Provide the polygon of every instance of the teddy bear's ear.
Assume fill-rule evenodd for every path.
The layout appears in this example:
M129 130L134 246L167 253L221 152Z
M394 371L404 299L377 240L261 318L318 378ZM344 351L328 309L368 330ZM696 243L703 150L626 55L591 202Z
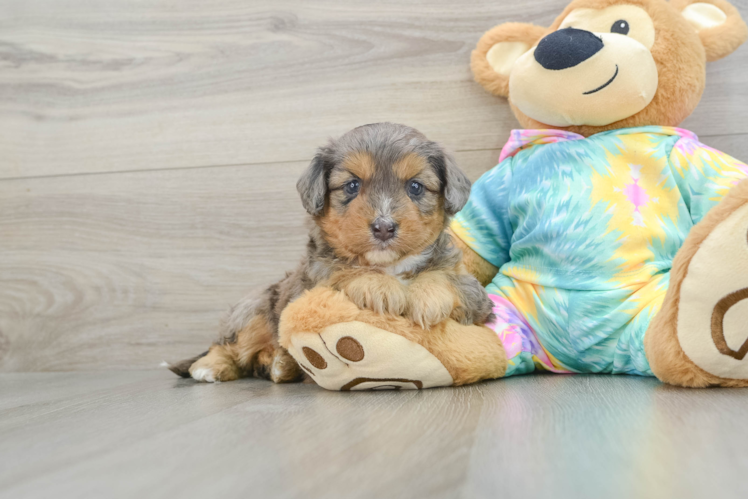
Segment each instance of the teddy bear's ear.
M479 83L488 91L499 96L507 97L509 92L509 76L515 61L537 43L546 32L546 28L524 23L506 23L497 26L486 32L481 38L472 53L471 66L475 79Z
M748 39L748 30L737 9L725 0L673 0L671 3L697 31L706 51L707 61L714 61L729 55Z

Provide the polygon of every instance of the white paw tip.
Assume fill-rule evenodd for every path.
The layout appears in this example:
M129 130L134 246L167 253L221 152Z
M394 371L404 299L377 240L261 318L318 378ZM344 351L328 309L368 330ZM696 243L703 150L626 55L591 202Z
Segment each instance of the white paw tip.
M198 381L211 382L216 382L215 376L209 368L198 368L191 372L192 378Z
M162 361L159 365L160 367L169 368L171 366L168 362L164 361Z

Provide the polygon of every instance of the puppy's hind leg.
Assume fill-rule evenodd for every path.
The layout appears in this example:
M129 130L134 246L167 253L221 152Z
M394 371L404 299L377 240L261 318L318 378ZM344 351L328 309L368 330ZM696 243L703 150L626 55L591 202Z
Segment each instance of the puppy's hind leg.
M229 346L233 352L236 363L244 376L251 376L268 379L276 383L292 382L299 381L304 378L304 374L296 362L284 348L278 344L278 323L280 313L293 296L292 289L288 285L297 281L293 275L289 273L284 280L268 288L259 297L246 299L232 309L224 321L223 328L226 336L222 344Z
M182 376L191 377L198 381L209 382L229 381L244 377L271 378L272 368L275 352L279 347L274 346L272 332L266 319L259 315L253 317L244 328L215 344L203 355L169 367L173 371Z
M193 378L198 381L211 382L227 381L234 380L246 375L246 369L239 365L237 357L238 352L237 345L239 338L253 337L251 325L263 303L264 295L260 296L250 296L241 301L230 310L222 322L220 340L211 346L209 350L193 358L187 359L177 363L165 365L174 373L185 378ZM269 341L261 330L257 336L258 344ZM249 358L255 357L245 355L242 361L246 364Z
M277 326L274 321L262 314L258 314L238 333L232 341L224 344L233 353L236 365L245 376L251 376L268 379L276 383L293 382L303 379L303 373L298 365L288 352L278 344Z
M232 352L225 345L215 344L209 350L206 355L199 358L192 364L188 370L189 375L197 381L208 382L215 382L236 380L241 377L241 372L234 359Z
M277 321L274 307L277 302L277 293L278 285L274 285L259 297L253 297L243 300L230 311L223 322L221 340L200 356L168 366L173 372L183 377L191 377L199 381L209 382L228 381L244 377L265 378L277 383L300 381L304 376L299 366L284 348L280 347L277 340Z
M277 348L274 344L272 332L266 319L261 316L255 316L240 331L222 339L211 347L205 355L195 359L188 369L188 375L200 382L226 382L244 377L271 378L273 359ZM189 360L179 364L186 364Z

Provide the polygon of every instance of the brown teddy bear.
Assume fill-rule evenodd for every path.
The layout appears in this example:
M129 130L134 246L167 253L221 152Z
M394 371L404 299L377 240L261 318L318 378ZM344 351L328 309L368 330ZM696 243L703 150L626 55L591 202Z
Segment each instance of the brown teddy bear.
M689 387L748 386L748 246L748 166L699 142L693 133L675 127L694 110L705 86L705 63L729 55L748 38L748 31L737 10L724 0L573 0L548 29L523 23L504 23L483 34L471 58L475 79L490 92L507 98L523 129L513 131L496 167L477 180L467 204L450 227L456 244L462 248L464 266L486 286L496 319L485 326L465 326L448 319L427 331L402 318L360 310L341 293L327 288L312 289L287 307L280 320L281 343L317 383L326 389L421 388L461 384L540 370L568 373L621 373L654 376L667 383Z

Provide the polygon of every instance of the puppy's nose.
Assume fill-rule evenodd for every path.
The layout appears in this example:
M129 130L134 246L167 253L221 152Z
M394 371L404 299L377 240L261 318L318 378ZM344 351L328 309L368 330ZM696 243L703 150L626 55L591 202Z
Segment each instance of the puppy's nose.
M395 236L397 229L397 224L390 219L377 218L370 226L372 234L379 240L383 242L389 240Z
M550 70L563 70L577 65L591 57L603 48L603 42L599 37L588 31L571 28L565 28L549 34L540 41L535 49L534 56L537 62L544 68Z

